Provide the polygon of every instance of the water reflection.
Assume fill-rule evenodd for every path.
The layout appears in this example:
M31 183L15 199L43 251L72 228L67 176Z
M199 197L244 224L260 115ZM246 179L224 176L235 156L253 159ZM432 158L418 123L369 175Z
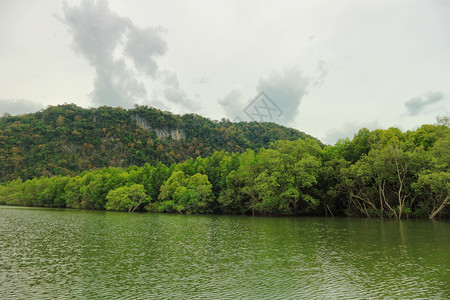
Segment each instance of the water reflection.
M189 216L150 214L133 214L93 211L29 209L0 207L0 298L164 298L281 298L449 298L450 267L448 250L450 227L446 221L408 220L401 221L368 219L272 218L233 216Z

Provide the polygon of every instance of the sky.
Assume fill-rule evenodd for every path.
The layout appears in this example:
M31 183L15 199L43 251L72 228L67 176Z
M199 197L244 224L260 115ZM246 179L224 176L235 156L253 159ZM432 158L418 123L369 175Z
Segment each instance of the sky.
M34 112L53 104L74 103L82 107L117 106L130 109L137 103L180 114L195 113L217 120L225 118L235 121L271 121L300 130L331 144L342 138L351 138L362 126L371 129L397 127L403 130L413 130L425 123L435 123L437 116L450 116L450 0L349 0L281 1L131 0L88 1L28 0L0 0L0 114L7 112L13 115Z

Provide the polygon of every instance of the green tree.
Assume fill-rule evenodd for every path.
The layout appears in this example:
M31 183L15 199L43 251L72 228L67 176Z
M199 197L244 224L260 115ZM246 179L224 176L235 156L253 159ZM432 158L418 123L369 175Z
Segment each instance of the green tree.
M431 158L431 163L430 168L421 172L419 175L417 183L413 187L418 192L421 197L421 201L418 210L426 210L429 218L432 219L443 212L450 203L449 195L450 193L450 157L449 153L450 145L450 134L448 134L435 142L433 147L430 152Z
M185 212L194 213L206 213L211 212L212 192L212 186L207 176L198 173L192 176L187 175L182 171L175 171L161 187L161 191L158 198L161 201L157 207L157 211L176 212L181 213ZM154 206L150 206L149 209L154 209Z
M143 185L139 184L131 184L133 185L120 187L109 191L106 197L107 201L105 208L108 210L124 211L133 212L148 201L148 199Z
M359 161L350 167L346 181L350 196L351 203L367 216L377 215L381 216L385 215L400 218L411 213L413 201L412 190L412 184L417 180L417 176L421 169L427 164L427 160L422 151L415 149L411 149L405 141L405 136L397 129L389 129L384 131L378 130L373 132L373 145L367 156L363 156Z
M306 141L298 141L291 143L294 145L287 145L283 142L275 143L280 145L280 151L272 149L266 150L262 150L258 155L258 160L262 170L255 180L256 185L256 189L261 200L259 207L262 212L271 214L275 213L292 214L296 215L299 209L299 205L303 203L303 212L309 211L317 206L318 202L311 194L311 188L317 182L317 178L320 168L320 162L318 158L309 154L320 150L313 147Z
M245 197L243 201L251 211L252 215L254 216L258 208L260 201L258 196L258 192L255 186L255 179L259 172L259 167L258 163L257 158L254 151L248 150L240 156L240 166L238 170L239 178L240 185L238 187L240 195L241 194Z
M423 201L423 205L428 209L428 215L429 219L435 218L450 202L449 195L450 197L450 172L435 172L428 174L420 174L417 182L414 186L421 194L425 196Z

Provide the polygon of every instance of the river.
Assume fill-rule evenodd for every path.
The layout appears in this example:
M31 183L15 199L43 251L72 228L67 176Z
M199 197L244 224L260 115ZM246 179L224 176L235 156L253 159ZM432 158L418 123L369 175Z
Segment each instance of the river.
M0 206L0 299L90 299L113 298L136 299L162 298L253 299L345 298L450 299L450 221L361 219L353 218L278 218L239 216L149 214L61 209L26 208Z

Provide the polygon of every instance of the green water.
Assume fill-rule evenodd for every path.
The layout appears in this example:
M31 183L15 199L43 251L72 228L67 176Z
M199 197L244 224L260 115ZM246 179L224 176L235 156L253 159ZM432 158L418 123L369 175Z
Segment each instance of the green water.
M230 216L194 216L155 214L134 214L97 211L18 208L0 206L0 299L74 299L117 298L133 299L166 298L261 299L312 298L403 298L450 298L450 225L449 221L405 220L400 222L393 220L334 218L273 218Z

